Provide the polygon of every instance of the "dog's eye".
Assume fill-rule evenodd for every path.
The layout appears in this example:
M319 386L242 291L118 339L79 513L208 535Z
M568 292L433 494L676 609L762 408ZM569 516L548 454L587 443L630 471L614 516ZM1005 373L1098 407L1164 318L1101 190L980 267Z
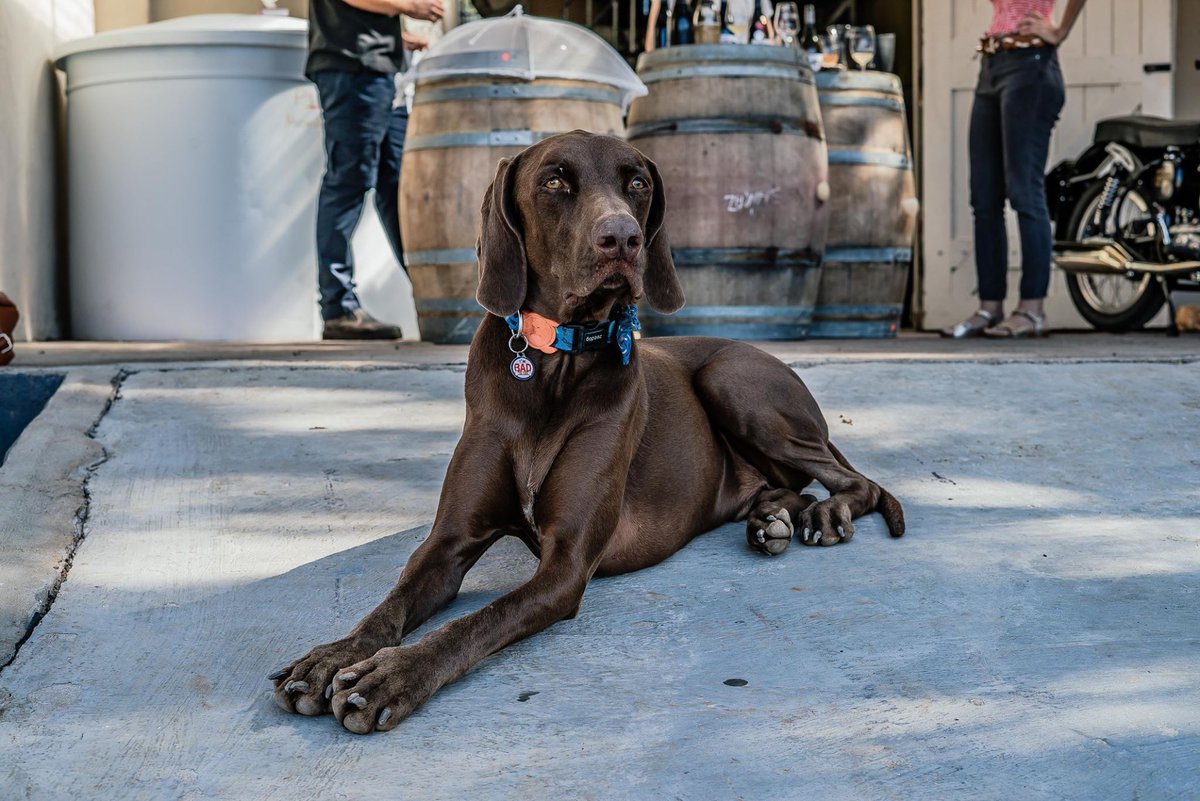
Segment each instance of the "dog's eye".
M639 176L635 176L630 182L629 187L631 190L640 191L649 187L645 179Z
M565 183L560 177L555 176L544 182L543 186L548 189L554 191L565 189Z

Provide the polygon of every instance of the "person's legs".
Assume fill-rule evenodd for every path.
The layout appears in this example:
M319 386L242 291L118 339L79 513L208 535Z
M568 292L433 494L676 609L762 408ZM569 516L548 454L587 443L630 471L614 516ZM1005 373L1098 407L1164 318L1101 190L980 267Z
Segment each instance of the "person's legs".
M973 102L969 129L970 199L974 220L974 245L980 307L984 314L977 313L955 326L943 330L943 335L957 337L976 335L987 326L999 321L1007 286L1007 237L1004 214L1005 189L1004 148L1000 102L994 86L992 57L984 56Z
M402 269L406 269L398 214L398 192L404 143L408 120L408 111L402 104L391 111L387 131L380 148L380 159L376 183L375 200L376 207L385 232Z
M1005 135L1005 167L1009 201L1018 215L1022 260L1021 300L1023 307L1032 301L1040 304L1047 294L1052 254L1051 226L1045 191L1045 170L1051 135L1065 100L1063 82L1055 51L1050 47L1031 53L1022 53L1020 68L1009 77L1002 91L1002 113Z
M394 89L393 78L379 73L354 73L329 70L313 74L320 96L325 128L326 168L318 200L317 227L318 274L322 317L327 320L342 317L359 310L360 304L354 290L354 274L351 239L360 217L367 190L375 186L381 144L387 132Z
M1045 333L1044 300L1048 291L1052 253L1051 225L1045 192L1044 174L1051 134L1066 97L1055 51L1049 48L1036 50L1012 53L1001 81L1001 115L1003 120L1005 177L1008 198L1018 217L1022 265L1021 300L1014 314L994 333L1003 336L1019 336Z

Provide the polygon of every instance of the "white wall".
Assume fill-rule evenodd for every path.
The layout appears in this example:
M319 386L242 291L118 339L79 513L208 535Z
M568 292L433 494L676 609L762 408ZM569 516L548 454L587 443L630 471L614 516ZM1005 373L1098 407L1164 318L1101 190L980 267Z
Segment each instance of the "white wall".
M1174 67L1175 83L1174 92L1175 114L1178 118L1200 120L1200 69L1197 65L1200 60L1200 0L1177 0L1176 7L1177 18L1176 25L1177 36Z
M61 337L64 332L62 263L65 247L60 241L60 208L57 189L60 172L59 122L62 106L62 91L49 59L59 42L93 33L92 0L0 0L0 291L6 292L17 304L22 315L16 334L21 340Z

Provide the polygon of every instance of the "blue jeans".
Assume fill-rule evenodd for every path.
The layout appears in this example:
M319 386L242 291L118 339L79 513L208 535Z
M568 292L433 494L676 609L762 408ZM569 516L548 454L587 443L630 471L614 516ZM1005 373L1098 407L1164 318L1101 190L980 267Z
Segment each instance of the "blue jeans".
M971 114L969 142L970 170L970 198L974 216L974 238L979 297L985 301L1003 301L1007 293L1008 244L1003 205L1007 197L1018 217L1022 262L1021 297L1024 301L1045 298L1048 289L1052 251L1051 227L1044 186L1044 173L1051 133L1065 101L1063 79L1054 47L1005 50L983 58Z
M324 121L326 166L318 200L317 221L318 277L322 318L326 320L343 316L361 307L355 289L351 238L360 218L367 191L375 188L375 204L389 241L401 266L404 262L398 215L398 186L408 114L403 104L394 109L395 86L393 77L382 73L323 70L310 76L318 88Z

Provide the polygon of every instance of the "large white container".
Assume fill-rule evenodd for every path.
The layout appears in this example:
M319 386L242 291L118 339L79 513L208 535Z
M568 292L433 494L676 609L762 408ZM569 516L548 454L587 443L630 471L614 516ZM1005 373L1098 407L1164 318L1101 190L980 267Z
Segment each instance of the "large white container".
M67 72L68 109L71 313L76 339L298 341L319 336L315 247L315 201L324 164L320 112L314 87L303 78L307 25L301 20L243 15L208 15L188 17L104 34L63 45L55 62Z

